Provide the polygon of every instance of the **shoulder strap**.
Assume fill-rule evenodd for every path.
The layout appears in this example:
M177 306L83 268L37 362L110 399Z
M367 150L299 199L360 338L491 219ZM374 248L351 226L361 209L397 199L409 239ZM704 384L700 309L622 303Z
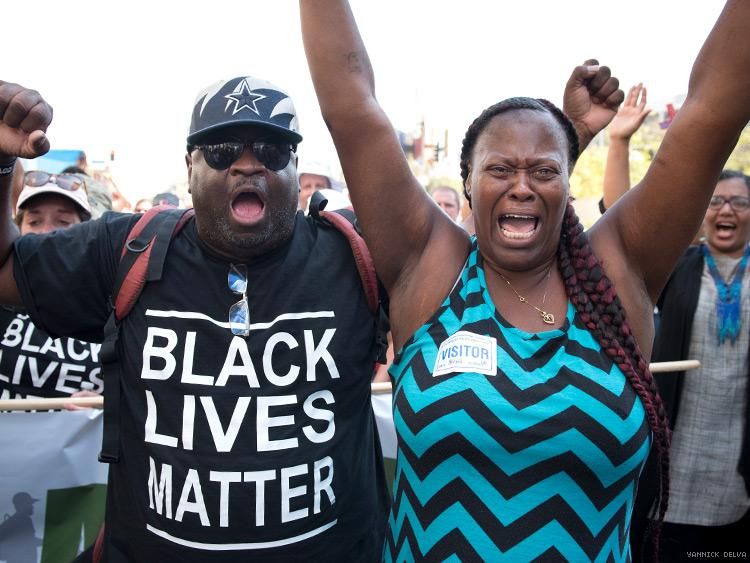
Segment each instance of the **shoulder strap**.
M120 322L131 310L138 298L146 282L161 279L166 253L171 241L194 214L193 209L177 209L167 206L156 206L147 211L132 228L121 251L121 258L112 295L116 321Z
M105 463L117 463L119 459L119 411L120 403L121 367L117 351L120 323L131 310L138 299L146 282L160 280L168 248L171 241L194 214L193 209L177 209L166 206L156 206L144 214L136 223L127 235L121 254L111 300L113 309L105 326L103 343L99 355L105 380L105 406L103 420L102 448L98 458Z
M386 351L388 347L387 333L389 332L389 321L387 309L387 297L378 280L370 251L358 228L355 214L351 208L334 211L324 211L328 200L317 190L311 197L309 205L310 214L317 220L321 220L334 227L346 237L349 243L362 284L369 308L375 319L376 329L376 338L374 346L375 361L382 364L386 364Z
M309 209L314 218L323 220L334 227L346 237L350 245L366 296L369 309L373 314L377 313L380 301L379 297L377 277L375 271L374 263L368 247L355 226L356 218L350 209L349 214L345 216L343 212L332 212L324 210L328 200L317 190L311 197Z

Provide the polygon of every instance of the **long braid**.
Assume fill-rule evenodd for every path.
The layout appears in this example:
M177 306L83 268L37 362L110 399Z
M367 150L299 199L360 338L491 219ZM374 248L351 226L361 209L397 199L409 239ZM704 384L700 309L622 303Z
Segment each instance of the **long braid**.
M657 391L657 387L648 365L634 338L624 310L611 281L606 275L601 264L592 251L586 235L572 207L569 203L564 218L558 253L559 262L567 293L579 316L598 341L607 355L617 364L644 405L647 419L653 434L659 465L659 497L657 517L649 526L655 557L658 561L659 532L668 506L669 486L669 460L670 432L666 412ZM579 154L578 138L574 128L568 118L553 104L544 99L522 98L509 98L485 109L468 128L462 145L460 165L465 195L471 207L471 199L466 187L473 150L478 138L492 118L506 111L526 109L551 113L560 125L568 140L568 172L572 171Z
M561 272L569 298L576 308L582 321L596 338L609 357L617 364L643 403L650 426L653 432L659 463L659 498L657 518L650 526L649 532L652 536L655 559L658 559L658 542L660 530L668 504L670 431L667 416L652 374L634 338L621 303L613 285L604 272L601 263L593 253L585 233L571 204L568 204L563 224L563 230L558 253Z

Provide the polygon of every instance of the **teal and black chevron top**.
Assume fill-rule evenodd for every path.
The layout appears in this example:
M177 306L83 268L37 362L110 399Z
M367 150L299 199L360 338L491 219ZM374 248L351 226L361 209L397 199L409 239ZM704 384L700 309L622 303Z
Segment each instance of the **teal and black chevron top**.
M384 555L385 561L571 561L630 562L629 528L637 482L652 439L642 403L621 372L581 322L570 302L563 327L534 335L513 327L498 314L490 297L475 240L460 280L435 315L408 340L390 370L394 381L394 419L399 441L393 503ZM481 367L436 375L436 367L450 361L461 364L461 356ZM473 345L473 338L491 342L490 351L496 353L496 367L481 373L493 356L483 344ZM456 344L440 345L460 331L471 334Z

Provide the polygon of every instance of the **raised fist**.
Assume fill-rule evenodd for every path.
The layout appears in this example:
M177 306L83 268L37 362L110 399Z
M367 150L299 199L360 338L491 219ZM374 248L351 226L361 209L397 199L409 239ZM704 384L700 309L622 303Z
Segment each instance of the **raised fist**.
M45 132L52 120L53 110L37 91L25 88L17 84L0 81L0 161L15 157L34 158L44 154L49 150L50 144Z

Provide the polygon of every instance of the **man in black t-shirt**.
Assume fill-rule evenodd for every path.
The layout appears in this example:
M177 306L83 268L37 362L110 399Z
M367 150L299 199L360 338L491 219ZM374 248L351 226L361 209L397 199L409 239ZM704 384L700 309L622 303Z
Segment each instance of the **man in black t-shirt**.
M297 212L296 144L300 142L295 109L289 96L268 82L245 76L212 85L198 95L191 120L186 160L195 216L170 243L160 281L146 284L136 305L120 326L118 353L122 376L117 380L105 379L105 405L111 408L106 392L117 384L119 391L119 462L110 465L104 552L106 561L290 561L295 560L370 561L379 559L388 502L369 392L376 329L347 240L337 231ZM0 214L5 222L0 229L0 303L24 305L35 324L51 334L101 342L121 249L137 217L114 214L48 235L18 239L9 219L8 187L15 157L34 157L49 150L45 133L52 111L37 92L0 81Z

